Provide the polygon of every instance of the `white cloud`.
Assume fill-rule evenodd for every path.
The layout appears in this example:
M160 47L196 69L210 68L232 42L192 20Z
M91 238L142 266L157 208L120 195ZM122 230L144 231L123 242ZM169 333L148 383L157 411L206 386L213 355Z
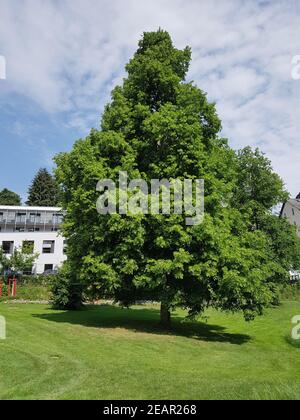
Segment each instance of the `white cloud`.
M43 109L52 114L67 112L69 117L66 124L84 131L97 124L103 104L108 100L111 87L124 76L124 65L132 54L143 31L154 30L161 26L169 31L178 47L191 46L193 50L193 62L188 76L207 92L210 99L216 101L219 113L223 121L224 133L235 147L241 147L248 144L259 145L271 158L277 171L283 176L293 194L300 190L300 182L298 178L300 147L298 136L300 129L300 82L291 79L291 58L300 53L299 25L300 5L293 1L267 1L219 0L209 1L187 0L126 0L70 0L58 1L26 0L19 2L0 0L0 53L7 58L7 80L4 94L8 99L12 93L18 93L32 99Z

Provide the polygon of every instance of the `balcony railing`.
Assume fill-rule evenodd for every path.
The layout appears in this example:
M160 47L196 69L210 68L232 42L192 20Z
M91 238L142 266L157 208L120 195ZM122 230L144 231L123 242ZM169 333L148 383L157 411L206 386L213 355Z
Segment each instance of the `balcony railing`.
M0 220L0 224L2 225L6 224L7 225L46 225L57 226L61 224L62 222L62 217L59 217L50 215L48 216L43 216L34 218L18 217L7 217L3 216Z

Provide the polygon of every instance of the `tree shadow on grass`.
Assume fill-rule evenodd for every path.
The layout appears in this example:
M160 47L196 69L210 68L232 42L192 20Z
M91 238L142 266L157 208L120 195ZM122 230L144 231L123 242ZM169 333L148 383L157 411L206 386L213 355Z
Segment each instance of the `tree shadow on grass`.
M136 332L174 336L179 336L196 339L209 342L221 342L239 345L245 344L252 339L249 335L241 334L237 334L226 332L226 328L218 325L213 325L203 322L185 322L183 317L172 315L172 330L164 330L159 324L159 310L145 307L125 309L111 305L100 305L98 306L88 306L79 311L69 311L59 312L55 311L45 314L34 314L31 316L41 319L54 322L78 325L100 329L122 328Z
M294 339L290 336L285 336L285 339L286 343L287 343L297 349L300 349L300 340L298 339L299 340Z

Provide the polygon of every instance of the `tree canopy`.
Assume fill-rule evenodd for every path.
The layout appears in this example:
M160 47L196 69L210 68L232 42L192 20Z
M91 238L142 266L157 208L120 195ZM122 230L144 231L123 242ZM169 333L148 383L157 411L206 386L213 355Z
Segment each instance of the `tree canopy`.
M7 189L8 188L4 188L1 192L0 190L0 205L15 206L20 206L21 204L21 197L16 193Z
M279 217L273 212L274 207L288 200L289 195L285 188L283 181L273 170L271 162L259 149L253 150L248 146L237 153L237 180L233 198L233 204L240 209L241 212L247 213L252 224L252 229L260 230L265 234L267 239L268 252L270 259L278 263L274 267L273 280L279 281L284 279L289 280L289 270L300 268L300 243L295 226L291 225L288 220Z
M34 264L39 255L38 253L34 253L33 248L30 247L22 249L15 248L11 256L4 254L3 250L0 246L0 269L1 275L5 271L9 270L14 273L22 273L27 272L31 273Z
M58 155L56 175L63 191L62 200L67 213L63 228L68 241L68 269L73 282L80 282L93 297L112 297L126 307L141 298L161 301L161 322L168 324L172 307L180 306L188 310L190 317L199 314L208 306L224 310L243 311L246 319L251 319L262 311L273 299L275 275L282 267L268 255L269 237L260 229L254 229L250 212L244 210L251 199L261 197L251 190L252 181L238 169L243 153L238 158L226 140L220 137L221 123L214 104L208 102L206 94L193 83L185 81L191 58L191 49L177 50L167 32L160 30L144 34L134 55L126 67L128 75L122 85L113 89L111 102L105 107L100 130L93 129L88 137L77 141L71 152ZM186 226L185 214L157 215L125 215L117 214L99 215L96 211L97 194L95 187L99 179L111 179L116 181L120 170L127 172L130 179L141 178L149 183L151 179L205 179L205 217L202 225ZM268 207L274 203L267 191L261 201L263 206ZM270 188L269 182L263 188Z
M28 199L26 204L30 206L44 206L46 207L57 206L59 202L59 194L60 194L58 186L53 176L45 168L41 168L38 172L34 178L28 192Z
M235 204L242 207L251 205L251 207L260 208L264 210L271 210L272 208L280 203L285 202L289 197L289 195L285 189L282 179L273 170L271 162L259 149L252 150L249 146L237 152L237 164L238 168L237 175L237 181L235 191Z

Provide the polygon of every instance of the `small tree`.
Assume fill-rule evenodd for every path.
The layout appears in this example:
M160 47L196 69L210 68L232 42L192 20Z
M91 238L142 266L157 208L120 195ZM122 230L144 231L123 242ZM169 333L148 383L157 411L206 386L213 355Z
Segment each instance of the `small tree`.
M15 206L20 206L21 204L21 200L20 196L16 193L11 191L6 188L0 192L0 205Z
M45 168L39 170L37 174L34 178L28 192L28 199L26 204L30 206L44 206L46 207L57 206L59 202L59 189L57 184L53 176Z
M0 267L2 272L9 270L14 273L21 273L31 271L33 266L39 255L38 253L29 253L28 249L24 251L21 249L15 248L12 255L9 258L3 251L0 247Z

